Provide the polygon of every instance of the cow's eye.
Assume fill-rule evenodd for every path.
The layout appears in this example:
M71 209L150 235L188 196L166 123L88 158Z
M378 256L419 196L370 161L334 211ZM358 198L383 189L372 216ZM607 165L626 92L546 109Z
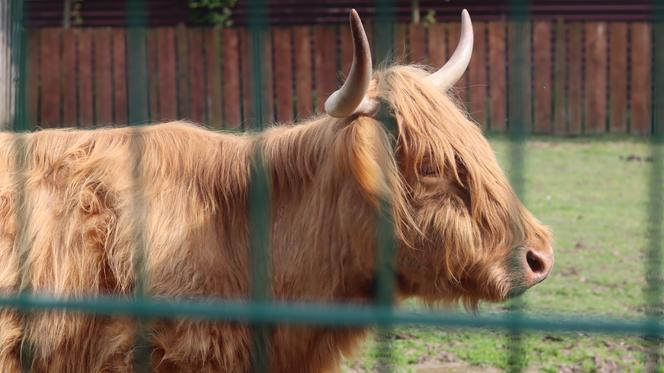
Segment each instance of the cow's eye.
M421 176L437 176L439 175L439 171L437 167L435 165L428 161L424 162L423 162L419 168L419 172Z

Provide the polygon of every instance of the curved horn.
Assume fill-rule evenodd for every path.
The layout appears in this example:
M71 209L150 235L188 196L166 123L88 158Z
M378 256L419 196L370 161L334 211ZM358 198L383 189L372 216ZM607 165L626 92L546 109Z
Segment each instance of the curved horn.
M463 75L470 61L473 49L473 32L471 20L468 12L465 8L462 12L462 21L460 39L456 49L446 64L437 71L428 77L429 81L442 91L446 91L454 85Z
M372 71L372 64L371 55L367 38L359 16L353 8L350 13L350 24L352 33L354 52L352 64L346 80L340 89L331 94L326 101L324 106L326 113L333 117L342 118L349 116L356 112L367 104L369 99L365 97L371 79Z

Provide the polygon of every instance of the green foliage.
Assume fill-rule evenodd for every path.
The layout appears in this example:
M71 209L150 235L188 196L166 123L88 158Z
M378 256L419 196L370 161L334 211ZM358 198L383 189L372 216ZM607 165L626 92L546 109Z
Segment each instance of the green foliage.
M197 25L210 25L226 27L232 26L232 21L231 17L232 13L232 9L236 4L238 0L189 0L190 16L190 23Z
M434 10L429 10L424 17L422 21L426 28L427 27L437 23L436 16L436 11Z

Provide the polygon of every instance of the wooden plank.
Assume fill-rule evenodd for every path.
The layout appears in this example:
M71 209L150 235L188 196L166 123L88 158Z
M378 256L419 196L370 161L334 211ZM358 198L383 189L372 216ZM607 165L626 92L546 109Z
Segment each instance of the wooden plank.
M241 72L242 86L242 124L244 129L248 129L255 125L255 117L253 113L252 77L252 63L255 62L251 60L250 33L248 29L245 28L239 31L240 41L241 64L240 66L242 73Z
M642 22L638 22L631 25L631 61L632 65L631 78L632 83L631 88L631 133L638 134L647 134L651 132L651 60L652 56L651 49L651 28L650 24Z
M106 28L98 28L93 31L94 63L94 71L95 83L94 87L95 109L95 126L104 126L112 124L113 118L112 110L111 59L111 36L110 29Z
M62 36L62 92L63 98L62 102L63 124L66 127L75 127L77 124L77 98L76 75L76 59L77 37L75 30L71 29L64 29Z
M298 119L302 119L312 114L313 110L313 100L312 93L313 89L312 74L312 60L311 39L310 34L311 30L308 26L294 27L294 49L295 77L296 75L295 83L296 99L297 103L296 108Z
M445 63L447 55L447 50L446 29L445 24L437 23L430 26L428 32L428 52L430 64L435 68L441 67Z
M189 55L190 81L190 118L197 123L203 123L208 122L206 114L205 71L205 59L203 37L203 30L200 28L193 28L188 30L189 44Z
M426 50L426 31L425 27L421 24L410 24L409 27L409 62L417 64L427 64L428 60Z
M472 118L476 121L485 129L487 125L487 110L488 90L487 67L488 61L486 51L487 44L486 36L487 24L482 22L477 22L473 25L474 31L474 44L473 53L467 73L468 77L468 94L469 98L468 105L468 109Z
M43 127L57 127L62 123L60 114L61 96L61 60L60 56L61 48L61 28L43 28L41 31L41 77L40 96L41 94L41 121L40 125Z
M93 89L93 62L92 29L80 29L78 37L78 76L79 112L78 125L82 127L90 127L94 126Z
M207 104L209 125L215 128L222 128L223 124L222 80L222 76L221 71L222 67L221 44L220 28L209 28L204 30L204 35L207 54L206 55L206 71L205 75L207 82L207 87L206 98Z
M126 59L126 32L124 28L112 28L113 60L113 93L114 97L113 118L113 122L118 125L123 125L127 124L127 98Z
M489 112L490 121L489 126L492 130L503 131L506 129L506 98L507 94L506 89L506 38L505 23L502 21L494 21L489 23L489 79L491 83L489 89L490 93L489 106L490 114Z
M612 22L609 27L609 38L610 52L608 65L610 86L609 93L609 127L611 132L625 133L627 129L628 118L627 114L628 82L628 24L625 22Z
M223 92L224 126L228 128L239 128L242 120L241 107L241 85L240 76L241 72L239 62L239 47L240 49L238 29L223 29L221 34L222 50L224 54L223 63Z
M339 28L340 48L340 66L341 70L345 75L348 72L352 63L353 53L353 46L352 35L349 27L343 27L343 26Z
M323 112L323 105L328 96L338 88L337 80L336 51L332 46L336 45L336 35L335 28L330 26L316 26L314 29L314 46L315 66L316 80L315 78L316 92L316 107L319 112Z
M190 61L189 56L189 33L184 23L177 26L175 32L176 44L177 66L177 118L191 119L191 100L190 69L189 65Z
M271 34L268 30L264 30L263 38L264 42L263 47L263 58L259 63L263 70L263 106L263 124L267 125L275 120L274 83L274 76L272 63L273 59L273 46ZM293 116L293 106L291 103L291 119ZM288 58L292 60L292 54ZM291 101L292 99L292 88L291 89ZM290 42L290 35L287 36ZM292 87L292 80L290 83Z
M274 54L275 70L274 78L276 97L275 96L276 108L276 120L282 122L290 122L294 119L293 110L292 74L291 41L291 28L277 27L272 30L274 38Z
M29 128L32 128L40 123L40 58L41 54L40 45L40 33L39 29L28 29L27 32L27 93L28 100L27 105L27 118Z
M586 85L585 91L586 101L586 121L585 133L593 134L597 134L606 132L607 79L608 42L607 33L607 24L604 22L589 22L585 24L585 39L586 61L585 81Z
M242 70L241 76L242 80L242 106L243 122L244 128L259 128L266 125L273 117L273 106L271 82L271 38L268 31L259 36L262 40L262 54L257 61L252 60L252 38L251 31L246 28L240 31L240 51L243 63L239 66ZM253 87L256 74L254 73L255 69L260 69L262 73L262 85L260 89L262 101L262 113L257 113L257 103L254 96Z
M551 53L552 49L552 26L550 21L535 21L533 25L533 42L534 64L533 68L534 72L533 82L534 90L534 133L549 134L553 133L552 108L552 57Z
M155 122L159 120L159 73L158 48L158 30L153 28L147 30L147 73L148 87L149 109L149 119L151 122Z
M566 134L569 120L567 108L567 78L568 74L567 57L566 25L563 20L558 20L555 25L555 36L553 70L554 77L553 80L554 87L553 110L554 134Z
M159 82L159 117L161 121L171 121L177 119L177 85L176 72L175 29L171 27L162 27L157 29L158 34Z
M582 85L583 79L583 23L575 22L568 25L568 38L569 42L568 47L568 107L569 117L568 134L580 134L583 130L583 89Z

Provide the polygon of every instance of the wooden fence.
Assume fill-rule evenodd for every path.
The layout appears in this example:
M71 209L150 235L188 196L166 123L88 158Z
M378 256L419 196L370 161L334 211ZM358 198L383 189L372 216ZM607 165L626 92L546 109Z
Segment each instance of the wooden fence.
M651 25L644 22L576 22L535 20L529 23L525 46L511 44L513 24L503 21L475 22L475 49L469 69L457 87L457 92L474 119L489 131L504 131L508 125L508 84L510 74L522 74L531 82L523 104L531 114L530 129L535 133L550 134L651 133ZM190 28L181 26L148 29L146 39L146 78L150 121L155 122L183 118L215 127L240 128L252 118L249 34L247 29ZM31 29L28 34L28 109L31 122L40 127L120 125L127 121L127 32L122 28ZM260 62L266 75L264 92L267 105L264 115L270 121L287 122L319 112L325 99L338 86L350 65L352 48L348 26L274 26L266 36L264 60ZM406 61L441 66L456 46L460 24L456 22L428 26L397 24L394 52ZM509 50L521 47L531 55L527 67L521 71L510 69ZM369 42L381 34L368 23Z

